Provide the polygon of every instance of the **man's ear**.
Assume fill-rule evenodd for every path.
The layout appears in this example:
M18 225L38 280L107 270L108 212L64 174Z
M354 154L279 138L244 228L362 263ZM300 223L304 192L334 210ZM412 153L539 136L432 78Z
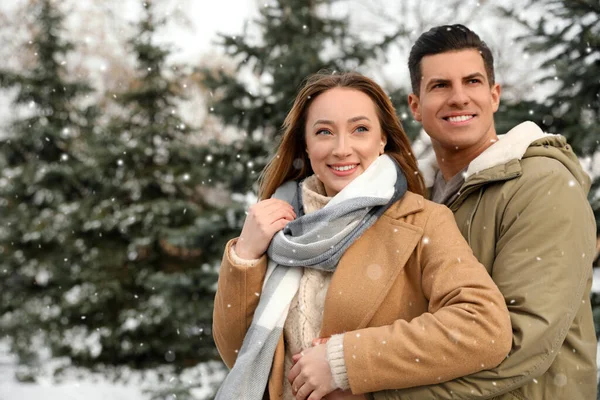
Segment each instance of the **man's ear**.
M499 84L495 83L491 88L491 94L493 111L494 113L498 110L499 106L501 92L501 88Z
M412 114L415 120L420 122L422 121L420 107L420 102L419 98L416 94L412 93L408 95L408 104Z

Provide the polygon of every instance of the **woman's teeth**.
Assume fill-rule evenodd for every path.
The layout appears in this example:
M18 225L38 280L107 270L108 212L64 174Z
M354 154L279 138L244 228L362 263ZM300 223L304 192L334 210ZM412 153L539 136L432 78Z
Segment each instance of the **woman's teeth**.
M332 166L332 168L338 171L347 171L352 169L356 167L358 165L349 165L347 166L343 166L339 167L335 166Z

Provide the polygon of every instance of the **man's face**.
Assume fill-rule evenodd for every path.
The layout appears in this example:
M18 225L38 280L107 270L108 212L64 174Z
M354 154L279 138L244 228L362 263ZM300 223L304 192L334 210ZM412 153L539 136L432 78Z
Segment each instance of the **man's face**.
M483 58L477 50L473 49L464 50L447 52L423 57L421 61L421 70L422 76L419 96L413 93L409 97L409 104L414 118L422 123L424 129L431 138L435 149L442 149L447 152L479 153L487 148L497 139L492 115L498 110L500 90L498 83L490 86L485 69Z

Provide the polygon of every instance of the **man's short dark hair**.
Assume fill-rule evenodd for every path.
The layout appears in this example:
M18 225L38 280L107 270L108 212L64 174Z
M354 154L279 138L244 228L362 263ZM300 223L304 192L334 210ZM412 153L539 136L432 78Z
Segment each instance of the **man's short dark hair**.
M490 86L494 84L495 80L493 62L493 56L489 48L483 40L474 32L465 26L460 24L448 25L437 26L422 34L416 41L411 49L408 64L413 94L419 95L422 75L421 66L421 61L423 57L452 51L456 51L468 49L477 49L482 56L487 76Z

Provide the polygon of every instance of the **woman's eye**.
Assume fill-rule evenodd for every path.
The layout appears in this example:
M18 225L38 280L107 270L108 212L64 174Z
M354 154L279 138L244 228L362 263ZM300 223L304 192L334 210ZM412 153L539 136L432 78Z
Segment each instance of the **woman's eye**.
M325 129L321 129L316 132L317 135L331 135L331 132L329 130Z
M368 132L368 128L367 128L363 126L360 126L356 128L356 131L359 132Z

